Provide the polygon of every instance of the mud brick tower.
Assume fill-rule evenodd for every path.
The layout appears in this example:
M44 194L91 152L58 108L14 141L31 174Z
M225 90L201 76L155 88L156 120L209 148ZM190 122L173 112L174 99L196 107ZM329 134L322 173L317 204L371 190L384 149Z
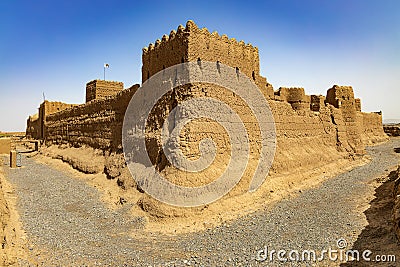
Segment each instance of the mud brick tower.
M123 90L124 84L121 82L112 81L98 80L94 80L89 82L86 84L86 103L95 99L101 99L105 98L109 96L113 96Z
M341 86L335 85L329 89L327 93L326 102L339 109L342 114L343 120L343 127L338 127L338 142L345 143L342 139L347 141L352 150L353 150L357 153L362 154L364 153L364 147L361 140L361 131L357 123L357 113L361 108L360 100L355 99L353 89L351 86Z
M267 82L266 78L260 75L260 68L258 48L249 44L245 44L244 41L237 41L233 38L229 38L225 35L220 36L217 32L210 33L206 28L198 28L196 24L192 21L188 21L185 28L181 24L176 30L172 30L169 35L164 35L161 40L159 38L154 44L150 43L148 47L143 48L142 61L142 82L144 82L154 74L164 69L174 65L186 62L205 61L214 62L218 62L235 68L249 77L259 86L261 90L267 97L271 98L274 94L272 85Z

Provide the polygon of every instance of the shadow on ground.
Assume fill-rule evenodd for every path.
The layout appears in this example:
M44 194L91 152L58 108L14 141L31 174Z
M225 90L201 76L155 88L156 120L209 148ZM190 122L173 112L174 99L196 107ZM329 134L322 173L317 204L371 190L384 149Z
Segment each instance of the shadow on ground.
M360 262L354 261L341 264L340 267L367 266L399 266L400 258L400 243L397 239L394 230L392 220L392 211L394 203L393 196L393 187L397 176L395 170L389 174L388 179L375 190L375 198L370 203L371 206L364 212L367 218L368 224L361 233L351 249L360 251ZM382 255L387 257L389 255L395 255L396 259L396 262L379 262L375 261L375 255ZM363 250L368 250L372 251L371 257L371 262L367 262L363 260L361 255Z

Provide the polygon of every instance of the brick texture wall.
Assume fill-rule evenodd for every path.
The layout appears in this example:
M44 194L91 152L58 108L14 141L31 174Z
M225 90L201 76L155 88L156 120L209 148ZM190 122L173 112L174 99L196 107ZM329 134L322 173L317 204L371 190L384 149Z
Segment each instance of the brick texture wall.
M46 134L45 139L47 143L68 143L74 146L79 146L86 145L95 148L107 150L108 149L116 150L121 148L121 136L123 120L126 108L132 96L140 85L135 85L130 88L122 91L113 97L91 101L88 103L77 106L71 109L66 110L49 115L46 119Z

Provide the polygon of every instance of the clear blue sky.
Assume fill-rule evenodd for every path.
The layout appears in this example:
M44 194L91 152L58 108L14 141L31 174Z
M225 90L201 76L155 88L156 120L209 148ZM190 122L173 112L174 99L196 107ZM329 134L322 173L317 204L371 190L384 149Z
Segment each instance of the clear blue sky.
M225 1L181 1L105 1L71 0L67 1L43 0L34 1L2 0L0 7L0 131L24 131L27 116L35 113L45 93L46 99L74 103L84 103L85 83L103 76L103 63L110 63L107 79L123 81L126 88L141 81L141 49L191 18L199 26L251 43L259 48L261 64L261 73L277 89L281 86L300 86L306 89L307 94L324 94L333 84L352 85L357 96L362 99L363 111L383 111L385 119L400 119L400 1L353 1L349 0L329 1L320 0L310 1Z

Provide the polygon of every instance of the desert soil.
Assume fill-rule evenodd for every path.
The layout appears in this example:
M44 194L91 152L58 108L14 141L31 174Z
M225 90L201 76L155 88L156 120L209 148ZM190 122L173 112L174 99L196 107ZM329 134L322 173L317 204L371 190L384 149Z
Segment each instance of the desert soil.
M400 247L391 228L391 180L387 178L394 167L399 164L400 156L394 152L394 147L400 147L400 138L393 138L387 143L366 149L371 157L369 163L334 177L310 189L302 189L299 194L289 196L263 208L232 221L200 232L177 234L163 234L143 230L147 223L141 216L133 217L130 210L133 204L129 203L118 209L112 209L102 201L101 192L81 179L77 179L69 174L27 158L23 158L24 168L12 170L4 167L7 179L14 188L18 198L16 205L28 242L26 259L19 259L20 266L203 266L272 266L280 264L277 259L273 262L262 262L256 261L257 252L267 246L269 250L310 250L337 249L337 239L345 239L347 243L346 249L370 250L375 254L390 255L395 254L400 262ZM339 260L307 263L292 263L288 266L340 266ZM367 262L357 263L341 263L341 266L368 266ZM378 266L396 266L395 263L385 263Z

